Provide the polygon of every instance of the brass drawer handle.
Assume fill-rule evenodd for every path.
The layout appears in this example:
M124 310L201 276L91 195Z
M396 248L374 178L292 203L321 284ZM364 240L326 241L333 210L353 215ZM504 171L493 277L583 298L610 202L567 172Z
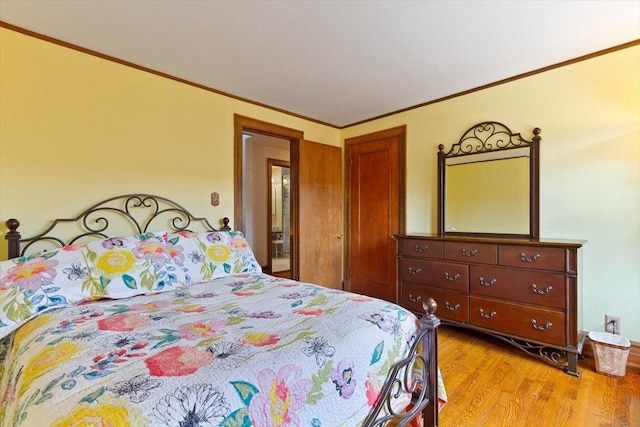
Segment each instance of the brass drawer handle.
M451 311L455 311L459 309L460 308L460 304L455 304L454 306L450 306L450 303L447 301L445 301L445 305L447 309Z
M495 311L491 311L489 314L485 314L483 309L481 307L479 310L481 316L487 319L493 318L497 313Z
M546 287L548 288L542 289L537 289L537 287L535 283L531 285L531 287L534 293L540 294L543 295L549 293L554 288L551 286Z
M498 279L494 278L489 281L485 281L483 277L480 277L479 280L482 285L486 287L489 287L494 285L497 281L497 280Z
M416 252L419 253L423 253L427 251L429 247L426 245L421 247L420 245L416 244L415 249Z
M411 302L419 302L421 300L421 296L413 297L411 293L410 295L409 293L408 298Z
M531 257L527 257L524 253L520 253L520 255L519 255L522 261L525 262L529 263L537 261L539 258L540 260L541 255L537 253Z
M455 281L459 279L460 278L460 274L458 273L452 276L447 272L445 272L444 275L445 279L451 281Z
M543 331L547 330L552 327L552 323L551 322L547 322L546 324L542 326L538 326L536 320L532 318L531 321L533 328L537 330Z
M470 257L475 256L478 252L478 250L476 249L474 249L469 252L468 253L464 247L461 251L462 255L466 257Z
M419 268L418 267L415 271L412 267L409 267L408 270L409 274L414 276L419 274L421 273L421 269Z

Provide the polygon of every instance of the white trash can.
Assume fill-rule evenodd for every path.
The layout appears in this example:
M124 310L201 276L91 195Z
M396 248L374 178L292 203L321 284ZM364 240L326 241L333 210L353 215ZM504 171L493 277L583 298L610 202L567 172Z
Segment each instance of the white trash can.
M588 334L592 347L595 359L596 369L599 372L616 376L625 376L626 365L630 349L630 341L625 337L605 332L595 332L593 331Z

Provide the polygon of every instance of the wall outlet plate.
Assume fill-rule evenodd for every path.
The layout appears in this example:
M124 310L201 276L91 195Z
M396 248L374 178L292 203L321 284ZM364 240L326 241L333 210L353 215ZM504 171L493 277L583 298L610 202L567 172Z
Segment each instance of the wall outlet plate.
M621 318L618 316L616 316L605 314L605 332L608 332L616 334L620 334L621 332ZM614 328L614 324L615 322L615 326Z

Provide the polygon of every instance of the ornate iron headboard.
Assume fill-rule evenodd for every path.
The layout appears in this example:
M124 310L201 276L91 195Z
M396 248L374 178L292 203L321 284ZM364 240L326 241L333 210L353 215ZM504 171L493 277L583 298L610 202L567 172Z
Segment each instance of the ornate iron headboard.
M116 237L128 233L121 228L110 227L112 222L124 223L129 230L128 234L140 234L156 230L182 231L189 230L192 224L200 224L200 228L213 231L217 230L203 217L194 217L189 211L179 204L164 197L148 194L130 194L113 197L102 201L92 206L74 218L55 219L45 231L35 236L22 238L18 229L20 222L16 219L10 219L5 222L9 230L5 238L8 242L8 254L9 258L24 256L30 247L39 242L47 242L56 246L62 246L74 243L81 239ZM59 226L66 223L75 224L78 230L73 237L65 238L55 235L59 230ZM225 217L222 222L221 230L230 230L229 219Z

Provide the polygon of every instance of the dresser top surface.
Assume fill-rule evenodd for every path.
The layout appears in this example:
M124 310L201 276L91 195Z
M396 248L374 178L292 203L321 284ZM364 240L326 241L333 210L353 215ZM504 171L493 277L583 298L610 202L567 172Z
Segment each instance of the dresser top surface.
M587 240L567 239L543 238L515 237L511 236L488 236L466 235L451 235L441 236L433 234L410 233L412 234L398 234L394 236L401 239L417 239L438 241L447 242L459 242L482 243L509 245L542 246L550 246L580 248L585 244Z

